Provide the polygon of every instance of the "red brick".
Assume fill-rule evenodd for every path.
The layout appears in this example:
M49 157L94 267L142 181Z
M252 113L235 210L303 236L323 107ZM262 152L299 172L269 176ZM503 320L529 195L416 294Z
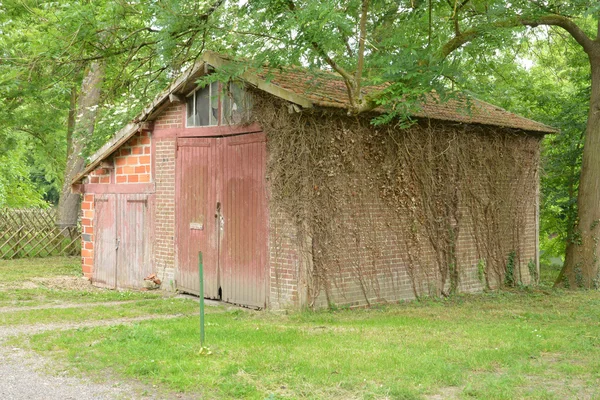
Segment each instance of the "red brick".
M150 175L146 174L142 174L144 175L139 175L139 182L150 182Z
M126 158L127 162L127 165L137 165L139 162L141 157L135 156L130 156Z
M140 164L150 164L150 156L148 155L144 155L146 156L140 156L139 159Z
M127 178L128 183L137 183L139 179L139 176L135 174L133 175L128 175Z
M110 184L110 176L103 176L102 178L101 176L100 183L105 184Z
M116 183L125 183L127 182L127 178L126 175L120 175L116 177Z
M144 148L139 146L132 148L132 154L137 155L143 154L144 152Z
M92 205L91 201L83 201L81 205L82 210L90 210L92 209Z
M127 175L132 174L134 174L136 172L136 168L138 167L130 166L127 166L123 167L123 174Z
M117 157L115 162L117 166L122 166L127 164L127 159L125 158L121 158Z

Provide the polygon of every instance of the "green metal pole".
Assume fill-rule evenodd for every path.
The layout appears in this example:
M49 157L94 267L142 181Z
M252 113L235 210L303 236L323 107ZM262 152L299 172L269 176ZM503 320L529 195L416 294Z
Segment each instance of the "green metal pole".
M199 252L199 287L200 309L200 331L201 347L204 347L205 335L204 310L204 290L203 267L203 261L202 252Z

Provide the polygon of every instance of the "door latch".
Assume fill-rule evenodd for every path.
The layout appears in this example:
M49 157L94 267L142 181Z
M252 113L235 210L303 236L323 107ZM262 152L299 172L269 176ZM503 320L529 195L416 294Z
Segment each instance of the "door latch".
M217 202L216 208L216 212L215 216L218 228L221 231L223 231L224 225L224 218L221 212L221 203L219 202Z

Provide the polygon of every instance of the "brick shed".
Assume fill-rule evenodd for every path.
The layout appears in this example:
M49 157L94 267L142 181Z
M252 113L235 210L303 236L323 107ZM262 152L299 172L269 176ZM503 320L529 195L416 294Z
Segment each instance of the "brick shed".
M139 288L148 274L157 273L164 289L198 294L197 253L203 251L205 275L204 296L250 307L277 308L335 305L365 305L457 291L476 291L488 286L531 282L538 274L538 194L539 140L554 129L477 100L438 102L432 97L414 116L414 125L407 129L369 124L373 115L350 117L344 111L347 104L344 83L332 73L313 74L298 68L245 72L234 82L197 86L197 79L232 61L208 52L189 71L177 79L138 116L91 157L85 170L73 182L73 189L82 194L83 272L95 285L112 288Z

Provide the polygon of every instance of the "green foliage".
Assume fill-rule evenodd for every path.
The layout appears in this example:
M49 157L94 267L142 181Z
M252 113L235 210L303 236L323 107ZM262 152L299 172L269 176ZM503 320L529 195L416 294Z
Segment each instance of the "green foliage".
M102 59L106 65L106 76L96 129L83 153L89 156L148 103L167 81L195 61L204 49L248 59L220 78L232 77L253 66L268 64L271 68L298 63L314 69L335 69L330 60L354 77L359 59L359 35L361 0L285 1L262 0L235 2L224 1L184 2L179 0L118 2L112 1L59 1L7 0L0 3L0 199L0 205L35 205L44 200L55 203L62 183L67 151L67 120L71 89L80 87L83 72L91 60ZM589 0L548 2L512 1L510 7L497 0L442 2L378 0L369 3L362 86L387 84L373 102L389 111L375 119L374 123L396 123L408 127L407 116L416 112L424 95L435 88L442 101L460 90L561 129L561 134L547 137L544 142L544 172L542 176L541 242L542 258L561 257L577 218L576 199L589 91L589 63L577 44L559 28L522 28L519 20L562 13L593 37L599 3ZM449 47L453 39L472 33L462 46Z
M516 283L515 270L515 261L516 255L515 251L511 251L508 255L506 266L506 271L504 281L504 285L508 287L514 287Z
M486 285L486 280L485 276L486 272L486 263L484 259L479 259L477 265L477 274L479 282L483 285Z
M530 277L531 283L533 285L537 284L539 281L539 275L534 260L530 259L527 265Z
M6 151L4 154L0 153L0 207L20 207L43 206L47 204L43 199L43 193L41 189L37 187L31 179L31 167L28 161L25 146L15 146L16 148Z
M506 47L493 55L468 53L471 58L469 74L461 77L462 87L476 96L524 116L560 129L560 133L546 136L542 148L543 167L541 173L540 237L541 257L544 264L550 264L552 259L563 258L567 242L576 240L576 233L572 230L577 218L577 194L589 100L589 68L586 57L574 41L557 29L529 30L516 45ZM460 69L467 72L467 64Z

